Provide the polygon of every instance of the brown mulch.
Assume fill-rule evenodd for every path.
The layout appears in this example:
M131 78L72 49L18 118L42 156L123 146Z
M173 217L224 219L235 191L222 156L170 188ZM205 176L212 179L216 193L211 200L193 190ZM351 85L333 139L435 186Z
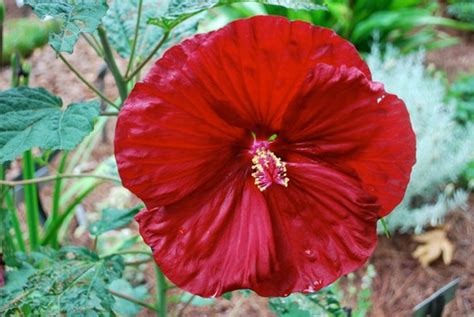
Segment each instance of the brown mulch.
M414 306L422 301L434 292L457 277L461 280L455 299L447 305L444 316L474 316L474 200L472 196L469 209L465 211L457 211L447 216L446 222L451 228L448 235L450 240L455 246L454 260L448 267L439 259L425 270L411 255L418 244L412 241L411 236L405 235L397 235L389 239L380 236L378 245L371 261L376 267L377 275L374 282L373 291L373 307L372 316L410 316Z
M457 78L459 74L474 74L474 40L466 40L459 44L449 47L437 50L434 50L427 53L427 62L436 65L437 68L446 72L448 80L451 82Z

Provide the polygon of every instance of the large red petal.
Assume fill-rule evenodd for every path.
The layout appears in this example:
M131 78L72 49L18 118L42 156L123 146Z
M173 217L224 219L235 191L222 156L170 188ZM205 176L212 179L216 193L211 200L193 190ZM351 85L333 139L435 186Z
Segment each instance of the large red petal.
M209 116L202 118L188 113L164 101L156 90L145 84L137 84L120 113L117 125L115 139L115 154L121 178L124 185L142 199L149 208L159 207L177 201L203 185L211 185L221 179L221 175L240 162L242 146L238 144L244 139L247 133L241 129L230 126L218 118Z
M248 287L263 296L281 296L298 291L314 291L327 285L340 276L361 266L372 252L376 242L376 223L378 205L374 204L375 198L365 193L359 186L357 181L333 169L301 161L288 164L288 173L291 180L288 188L277 185L270 186L262 195L245 172L235 175L224 181L220 188L209 189L208 194L198 193L166 207L144 211L137 217L141 234L154 251L154 258L167 277L178 286L200 296L218 296L225 292Z
M375 248L377 239L376 228L377 214L380 207L376 202L376 197L370 195L365 192L357 179L340 172L332 167L310 161L304 158L299 158L295 155L290 155L288 159L291 163L287 163L289 181L289 187L273 186L265 194L266 199L273 216L274 230L279 232L282 237L279 241L278 247L281 265L287 267L287 271L294 275L293 280L292 292L312 292L320 289L332 283L341 276L353 271L364 264ZM272 287L271 283L261 287Z
M338 68L329 65L319 64L309 73L300 95L292 101L284 118L278 146L283 150L295 151L317 160L329 162L347 173L356 172L366 190L377 197L382 206L380 217L388 214L403 198L415 160L415 136L410 123L408 112L403 102L394 95L387 94L380 84L371 82L359 70L343 66Z
M190 196L175 204L160 208L142 211L136 218L140 225L140 232L146 243L152 248L154 257L161 270L176 285L195 294L202 296L218 296L225 292L242 288L253 288L261 282L273 276L273 272L277 270L275 239L270 214L263 196L248 176L241 172L219 188L212 188L208 192ZM284 285L286 278L282 275L278 280Z
M169 101L190 112L198 112L195 105L199 104L200 112L205 113L213 111L230 123L256 132L271 133L279 128L281 118L289 102L298 92L307 72L318 63L356 67L370 78L370 71L353 46L328 29L313 26L304 22L291 22L286 18L271 16L258 16L248 19L238 20L229 24L220 30L203 35L199 35L169 50L164 56L152 69L145 79L146 83L154 86L159 90L165 89Z

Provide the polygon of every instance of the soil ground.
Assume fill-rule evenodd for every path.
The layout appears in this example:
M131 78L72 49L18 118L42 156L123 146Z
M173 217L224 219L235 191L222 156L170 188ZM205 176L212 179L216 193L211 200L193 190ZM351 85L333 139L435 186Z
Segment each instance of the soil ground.
M472 196L467 210L453 212L446 218L451 227L449 237L455 246L454 260L450 266L446 266L439 260L425 270L411 255L416 246L410 235L395 235L391 239L381 236L376 250L370 262L374 264L377 274L374 280L372 301L374 306L370 315L375 317L392 316L410 316L413 307L443 285L457 277L462 279L455 299L447 306L445 316L459 317L466 316L474 316L474 198ZM52 49L46 47L36 51L28 60L33 66L31 77L31 86L42 86L63 98L65 104L95 97L56 57ZM247 299L235 295L232 301L220 300L211 308L199 308L188 306L184 311L184 316L271 316L266 304L266 299L252 296ZM463 42L456 46L428 53L428 62L447 72L448 78L452 80L460 73L474 73L474 41L463 37ZM79 42L73 55L67 57L89 80L94 81L102 64L91 49L86 46L84 42ZM97 165L105 158L113 153L113 147L111 139L113 135L114 119L110 119L107 128L109 138L95 149L88 168L92 168ZM85 201L85 210L93 210L97 201L105 200L111 189L111 185L104 185ZM11 72L9 67L0 69L0 89L8 89ZM111 99L117 95L111 76L107 76L105 83L105 92ZM43 196L48 196L50 189L43 188ZM77 239L85 244L91 243L86 239ZM183 308L183 303L175 306L178 310ZM15 16L22 15L16 12ZM149 315L144 312L143 316ZM46 208L48 203L46 198Z

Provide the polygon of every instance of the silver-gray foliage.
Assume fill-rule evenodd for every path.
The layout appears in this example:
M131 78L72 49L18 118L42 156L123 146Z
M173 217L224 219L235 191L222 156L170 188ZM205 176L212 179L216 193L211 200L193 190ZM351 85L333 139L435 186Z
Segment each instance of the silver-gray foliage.
M376 46L367 60L373 75L374 80L384 83L387 91L398 95L406 103L417 139L417 162L412 172L411 179L404 200L387 218L387 224L390 231L396 231L405 232L413 230L419 233L426 225L436 225L443 222L443 218L447 212L465 204L467 197L467 193L461 190L456 190L452 183L460 174L468 162L474 158L474 124L469 124L464 127L456 123L454 105L444 103L446 90L441 80L428 74L423 64L425 55L421 52L409 55L401 56L394 48L389 48L383 59L379 50Z

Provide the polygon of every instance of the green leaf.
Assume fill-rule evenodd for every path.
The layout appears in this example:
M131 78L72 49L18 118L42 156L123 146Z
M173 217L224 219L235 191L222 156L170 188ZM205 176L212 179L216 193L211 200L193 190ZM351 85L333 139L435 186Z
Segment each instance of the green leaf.
M464 21L474 23L474 1L470 1L466 0L467 1L462 1L455 3L452 4L448 6L448 13L453 16L462 21Z
M314 293L302 294L293 294L287 297L274 298L270 298L269 303L270 308L275 312L277 316L286 317L298 317L321 316L345 317L346 315L338 299L333 290L332 285Z
M130 58L138 13L138 0L116 0L111 3L109 11L103 20L104 26L106 28L109 41L114 49L122 58ZM157 6L156 0L143 0L142 13L139 25L139 29L135 53L136 60L143 60L152 52L154 48L164 35L165 30L172 28L163 27L162 18L152 18L165 14L165 10L161 9L164 6ZM158 56L167 48L179 42L184 38L192 35L196 33L201 16L196 16L176 26L162 47L157 53Z
M144 301L149 297L148 289L144 285L140 285L134 288L127 280L123 279L118 279L109 284L109 289L110 289L119 293L127 295L139 300ZM142 307L124 299L115 296L115 302L113 308L114 312L121 316L128 316L132 317L137 315L142 309Z
M50 34L49 42L54 49L58 52L65 52L72 53L74 47L81 33L92 33L97 29L106 13L108 8L106 0L80 0L76 1L72 0L27 0L24 2L32 7L37 16L43 19L52 17L62 22L62 25L59 31Z
M207 306L211 305L215 303L215 299L213 298L205 298L186 292L184 292L179 300L184 303L188 302L193 306Z
M111 4L109 10L103 20L104 26L106 28L108 38L112 46L122 58L130 58L138 13L138 0L114 0ZM160 9L155 0L143 0L142 11L139 27L138 38L136 46L136 57L146 57L163 35L163 30L154 25L148 24L147 20L153 17L165 13Z
M117 279L121 278L124 268L123 257L117 256L102 258L84 248L70 247L57 251L48 249L43 251L49 255L38 263L32 256L28 256L23 260L36 268L28 278L27 282L23 284L21 288L14 291L7 292L0 288L0 298L6 298L0 307L0 314L7 315L16 310L33 310L37 316L110 316L115 300L108 290L108 285ZM11 272L19 272L17 269Z
M92 131L94 119L99 115L99 101L92 101L72 104L62 110L62 100L42 88L35 88L21 87L11 89L0 93L0 163L14 159L25 151L37 147L52 150L56 149L71 150L88 134Z
M103 210L101 219L90 226L89 231L91 234L97 236L108 231L114 230L125 226L132 222L134 217L143 206L140 205L133 208L127 209L108 208Z
M151 20L153 24L156 24L166 29L170 30L186 19L202 11L223 5L236 3L253 2L271 5L275 5L293 9L310 10L319 10L327 8L322 5L322 1L316 0L239 0L204 0L200 1L190 0L170 0L167 12L161 17Z

